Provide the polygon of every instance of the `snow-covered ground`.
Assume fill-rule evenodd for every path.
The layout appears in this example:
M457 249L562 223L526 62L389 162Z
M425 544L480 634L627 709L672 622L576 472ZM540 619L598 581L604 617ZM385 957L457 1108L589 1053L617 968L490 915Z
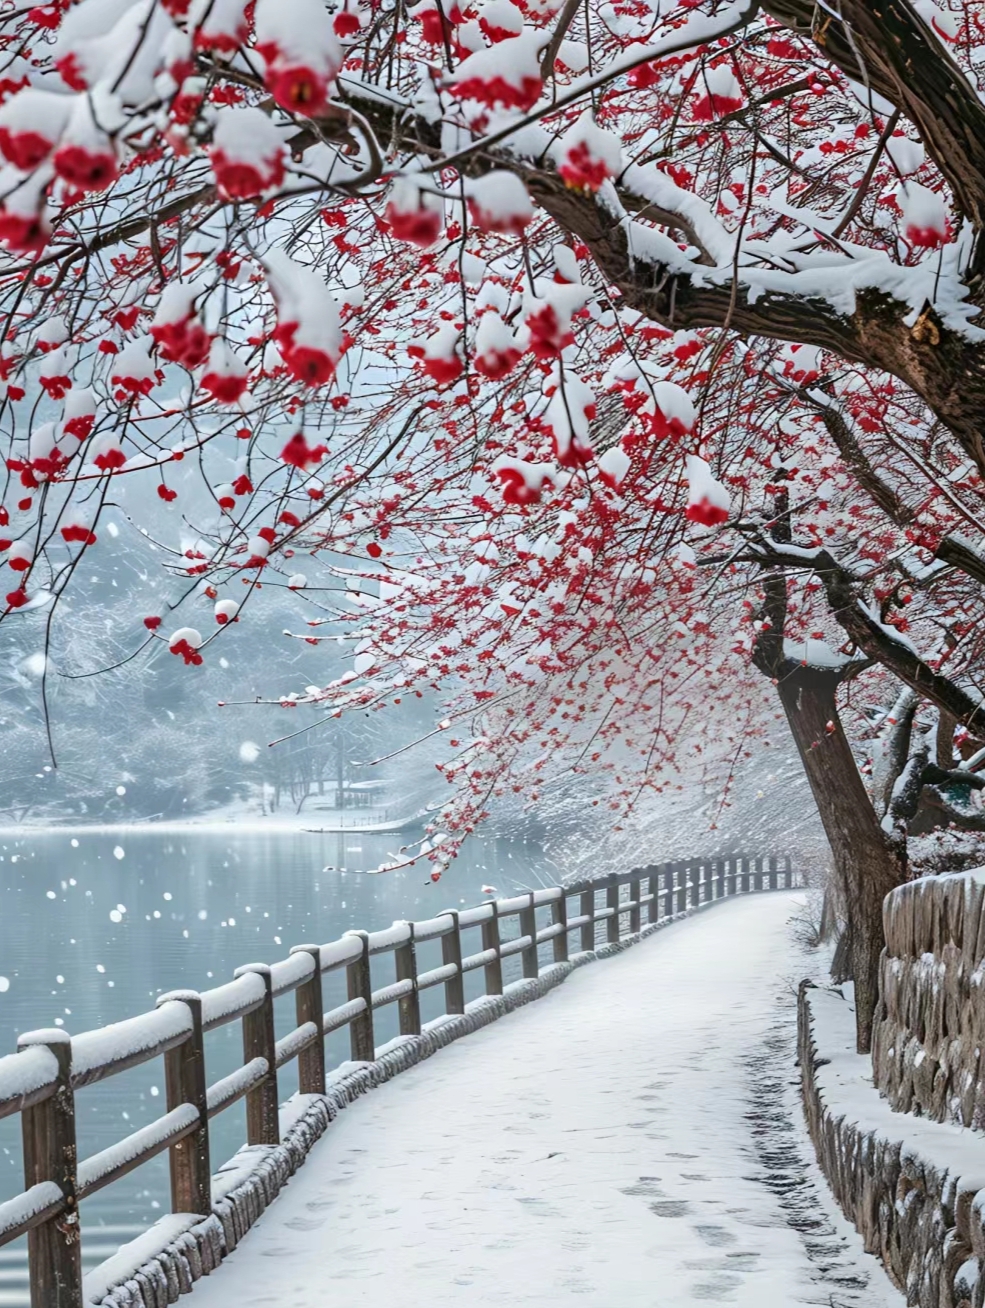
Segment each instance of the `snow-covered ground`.
M672 1308L709 1301L755 1308L813 1304L834 1308L898 1308L904 1302L836 1210L810 1157L798 1104L794 1060L794 983L815 966L796 943L789 921L800 900L795 893L740 898L659 933L626 953L580 970L547 997L461 1041L361 1099L340 1116L289 1185L227 1262L193 1291L196 1308L320 1307L358 1303L363 1308L469 1308L473 1305L580 1305L584 1308Z
M257 800L236 800L220 807L186 817L134 819L109 822L52 821L50 814L38 813L35 818L12 824L0 824L0 838L29 836L54 829L70 834L99 834L151 830L164 834L224 831L263 833L294 833L305 832L337 834L374 832L389 833L423 827L428 817L421 815L420 805L408 801L402 805L396 803L387 809L359 808L338 809L306 804L299 815L289 804L273 813L261 812Z

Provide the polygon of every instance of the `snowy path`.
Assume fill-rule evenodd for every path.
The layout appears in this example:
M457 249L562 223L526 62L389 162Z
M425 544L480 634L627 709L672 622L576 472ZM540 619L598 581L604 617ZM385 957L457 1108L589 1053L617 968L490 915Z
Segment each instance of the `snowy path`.
M833 1308L898 1308L903 1302L835 1210L808 1158L795 1093L792 986L812 969L787 925L797 893L741 898L673 926L621 955L583 968L546 997L442 1051L346 1109L230 1260L194 1290L194 1308L470 1308L474 1305L580 1305L586 1308L674 1308L708 1301L754 1308L817 1304Z

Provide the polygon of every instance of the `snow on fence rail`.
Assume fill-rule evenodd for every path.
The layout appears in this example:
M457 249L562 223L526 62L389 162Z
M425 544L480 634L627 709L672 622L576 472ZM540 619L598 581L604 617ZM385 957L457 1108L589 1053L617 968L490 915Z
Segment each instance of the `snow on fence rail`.
M550 887L462 911L450 910L422 923L401 922L377 932L353 931L327 945L296 945L284 961L240 967L231 982L202 993L182 989L159 997L155 1011L70 1038L61 1028L21 1034L17 1053L0 1058L0 1118L20 1113L23 1127L24 1191L0 1206L0 1247L27 1233L31 1308L84 1308L78 1202L168 1149L173 1213L209 1215L214 1210L208 1120L245 1097L248 1146L274 1146L280 1143L277 1069L297 1059L300 1094L326 1094L325 1036L348 1025L352 1060L367 1063L375 1058L374 1012L385 1005L397 1004L401 1037L421 1035L420 992L443 985L445 1014L465 1014L464 975L482 970L486 995L503 995L503 960L519 953L524 979L539 976L538 947L550 942L554 963L567 963L572 932L581 952L595 950L597 933L609 944L697 907L739 893L796 885L790 859L734 857L651 866L562 887ZM163 1055L167 1098L165 1115L89 1158L77 1161L75 1119L76 1091ZM242 1022L243 1067L209 1085L203 1034L235 1021ZM348 1001L325 1012L322 994L323 975L345 968ZM274 999L293 991L297 1025L278 1040L275 1027ZM373 990L371 958L392 952L397 982ZM417 968L416 943L441 940L442 965L422 973ZM482 948L464 954L463 932L479 928ZM515 917L519 934L505 939L501 926ZM538 925L538 909L551 921Z

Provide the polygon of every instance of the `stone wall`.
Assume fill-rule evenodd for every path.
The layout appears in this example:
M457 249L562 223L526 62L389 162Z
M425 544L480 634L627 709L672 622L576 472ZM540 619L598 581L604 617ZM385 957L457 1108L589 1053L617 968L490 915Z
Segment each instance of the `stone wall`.
M894 1109L985 1130L985 993L985 872L925 878L900 887L885 899L884 914L887 945L881 964L881 997L873 1038L873 1068L875 1084Z
M985 1308L985 1139L954 1125L894 1112L872 1085L869 1058L855 1053L854 1015L850 1002L838 992L818 990L806 982L801 986L799 1006L799 1052L806 1117L818 1161L842 1210L862 1235L867 1251L879 1257L911 1308Z

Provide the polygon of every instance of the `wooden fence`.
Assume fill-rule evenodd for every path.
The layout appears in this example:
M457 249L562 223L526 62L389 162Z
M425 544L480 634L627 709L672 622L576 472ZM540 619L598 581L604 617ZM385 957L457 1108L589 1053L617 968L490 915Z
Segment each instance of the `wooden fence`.
M798 882L788 860L736 857L663 864L562 887L552 887L372 932L352 931L332 943L297 945L280 963L241 966L231 982L202 993L184 990L161 995L153 1012L73 1037L58 1028L21 1035L17 1053L0 1058L0 1117L21 1113L25 1189L0 1207L0 1246L27 1233L31 1308L83 1308L78 1202L168 1149L173 1212L205 1215L212 1211L209 1120L245 1097L247 1143L272 1146L279 1142L278 1069L297 1058L300 1093L326 1093L325 1036L348 1026L352 1060L369 1061L375 1057L374 1012L396 1003L401 1036L421 1034L420 992L442 985L446 1014L465 1013L464 975L481 970L486 995L503 994L503 961L518 954L524 979L540 975L539 947L549 944L554 962L567 962L572 934L580 951L595 950L598 940L612 943L696 907L739 893L789 887ZM167 1110L163 1116L81 1162L77 1160L74 1099L80 1090L159 1056L164 1059ZM237 1070L209 1085L203 1034L236 1020L242 1025L243 1063ZM341 969L346 971L348 1001L325 1012L322 997L323 975ZM297 1025L278 1039L275 1027L274 999L293 991ZM394 954L396 981L374 990L371 959L386 952ZM416 945L437 938L441 941L442 965L419 972ZM466 954L462 937L481 932L481 949Z

